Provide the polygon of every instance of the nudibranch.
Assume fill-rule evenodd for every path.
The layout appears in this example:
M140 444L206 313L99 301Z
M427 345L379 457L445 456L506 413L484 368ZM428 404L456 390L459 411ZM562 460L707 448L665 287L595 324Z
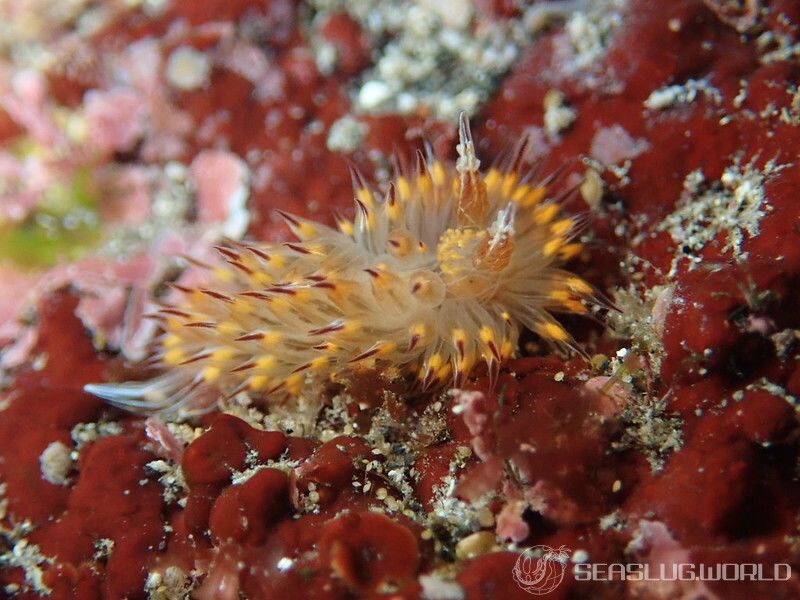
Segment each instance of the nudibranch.
M354 220L340 220L337 229L281 212L297 240L280 244L232 242L218 249L222 259L218 267L208 265L210 284L194 289L179 287L184 300L157 313L163 328L152 357L164 373L145 382L87 385L86 389L116 405L140 412L196 411L212 406L216 399L244 392L274 398L298 394L311 379L337 379L362 369L378 368L414 379L421 390L449 384L460 386L478 364L485 363L492 378L516 349L521 329L525 326L550 343L567 347L573 340L552 313L587 313L595 298L591 285L560 267L582 250L576 239L578 219L563 214L558 198L553 198L547 184L522 173L520 151L503 166L481 172L467 118L461 116L455 166L418 154L415 172L398 173L382 198L356 174Z

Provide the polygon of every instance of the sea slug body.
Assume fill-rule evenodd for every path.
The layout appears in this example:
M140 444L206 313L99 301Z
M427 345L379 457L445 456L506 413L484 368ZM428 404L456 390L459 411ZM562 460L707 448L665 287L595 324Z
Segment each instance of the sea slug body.
M494 167L481 174L466 116L462 116L459 129L458 160L454 166L418 155L415 172L397 175L382 200L356 175L355 219L339 221L337 229L281 212L298 241L280 244L232 243L218 249L226 264L219 266L206 265L212 283L199 289L181 288L183 303L163 308L156 316L164 327L152 359L163 368L163 374L146 382L89 385L85 389L117 405L141 412L197 411L212 406L221 393L228 396L244 391L273 398L298 394L310 378L336 378L361 369L389 366L393 372L412 377L421 389L448 384L461 385L476 365L485 362L491 377L515 351L521 328L527 327L554 345L570 346L571 337L551 314L555 312L587 313L594 291L583 279L559 267L582 249L574 239L579 220L564 215L546 184L520 172L521 150L504 167Z

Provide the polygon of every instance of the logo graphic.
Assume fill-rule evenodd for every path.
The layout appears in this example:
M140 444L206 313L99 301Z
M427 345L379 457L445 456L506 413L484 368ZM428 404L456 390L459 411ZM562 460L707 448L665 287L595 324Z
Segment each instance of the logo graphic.
M518 558L512 572L513 578L524 591L536 595L542 595L552 592L563 580L567 563L569 559L569 550L564 545L557 549L544 545L538 545L526 549Z

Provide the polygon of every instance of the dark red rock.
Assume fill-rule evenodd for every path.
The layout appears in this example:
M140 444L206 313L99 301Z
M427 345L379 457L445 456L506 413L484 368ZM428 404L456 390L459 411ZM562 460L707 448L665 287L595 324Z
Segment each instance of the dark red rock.
M212 537L218 542L232 542L247 545L257 545L263 543L268 528L288 513L289 509L288 484L286 475L277 469L261 469L242 484L232 485L225 489L216 500L210 515L209 524Z
M377 591L383 586L403 584L416 575L419 559L419 552L414 535L405 527L380 513L362 512L345 515L328 523L320 539L319 548L322 563L328 566L338 578L342 579L351 591L362 594Z
M450 463L453 459L460 444L454 443L448 443L425 449L416 460L414 467L421 475L415 487L415 491L419 499L428 510L432 509L431 503L434 498L434 489L441 485L441 479L448 474Z
M787 89L800 78L796 60L761 61L778 44L754 37L766 30L789 46L799 40L800 6L789 0L766 2L751 33L736 32L749 3L684 0L661 5L631 0L593 71L600 85L588 83L584 73L566 74L558 52L563 29L558 21L526 49L473 123L482 161L488 165L529 127L543 125L542 100L550 89L562 90L578 118L541 159L541 174L566 164L565 172L550 185L555 193L568 188L569 175L585 170L578 157L589 154L598 128L618 125L646 148L631 161L627 186L606 172L606 193L589 218L587 253L568 265L604 290L641 279L645 285L672 284L676 289L663 336L666 354L660 377L649 373L647 394L668 399L668 413L678 416L684 447L666 454L664 469L655 474L638 451L614 449L621 427L611 407L581 390L583 363L536 356L509 363L492 387L484 369L471 385L487 394L469 424L447 407L445 438L415 440L428 446L416 457L415 499L428 508L458 446L480 447L485 461L473 455L459 473L458 495L469 500L491 490L522 503L518 519L530 530L527 542L587 550L592 560L621 561L641 519L657 519L694 562L787 562L800 569L795 520L800 493L796 478L796 413L788 394L800 396L800 374L793 347L781 355L773 335L800 328L799 166L790 164L763 184L768 210L757 235L744 239L738 262L722 250L721 236L706 245L695 270L682 263L668 276L676 250L673 239L656 225L677 206L687 173L701 168L708 182L717 181L734 156L759 168L772 157L789 164L800 145L800 130L769 106L793 110ZM352 487L353 477L364 478L363 461L376 459L368 443L354 435L324 443L255 430L234 417L214 415L204 422L212 427L187 449L182 464L190 489L185 508L162 503L160 489L142 469L150 456L138 417L123 417L123 433L85 446L69 487L51 485L40 478L39 455L54 440L69 444L73 425L117 414L80 390L85 382L102 380L105 367L73 313L76 303L68 294L55 294L41 304L39 352L47 355L43 370L22 369L5 395L8 405L0 415L0 478L5 483L10 519L29 519L37 528L28 537L56 561L43 574L55 598L142 598L146 571L175 563L186 571L207 566L205 597L219 597L229 582L249 598L380 596L381 583L397 583L396 597L420 597L417 575L446 563L417 540L419 529L401 517L365 512L378 501ZM137 39L171 36L164 53L178 43L221 52L211 21L238 23L237 34L260 49L282 83L277 97L263 100L252 82L215 63L209 88L171 97L198 125L187 140L186 161L210 144L254 160L251 237L277 240L286 233L271 216L276 207L330 222L335 209L349 210L352 198L347 162L324 146L330 124L351 111L349 81L371 61L369 42L353 19L338 13L320 23L319 35L339 49L340 63L332 78L319 74L293 2L213 2L208 5L176 0L156 19L129 10L93 38L99 53L111 53ZM409 118L390 114L358 117L369 129L362 145L349 158L368 176L377 157L408 156L427 139L437 155L453 157L454 127L421 114ZM529 597L511 578L515 553L489 553L456 566L466 598ZM695 101L649 112L642 105L653 89L706 78L722 94L720 103L701 95ZM721 598L798 597L797 583L715 582L708 587ZM66 107L78 107L86 90L101 84L94 73L50 75L51 95ZM554 597L613 598L642 590L619 584L574 582L567 576ZM249 468L248 453L259 463L282 456L301 462L290 478L266 468L242 485L231 486L231 473ZM612 355L619 342L583 320L565 321L584 347ZM525 8L520 3L486 0L477 5L476 20L509 18ZM290 517L290 494L297 503L313 483L319 495L319 513ZM211 138L200 138L201 125L220 110L229 114ZM415 399L408 407L390 406L392 418L406 424L425 400ZM382 401L377 377L359 397L373 410ZM109 559L93 559L95 541L104 536L116 542ZM22 132L0 112L0 138L7 140ZM633 274L617 267L631 250L643 261ZM24 582L20 568L0 572L0 585ZM580 196L566 199L567 211L588 211ZM617 511L616 526L599 530L598 519ZM283 557L294 561L287 571L276 567Z
M795 410L787 398L781 398L765 390L752 390L744 393L742 400L733 406L738 406L737 413L742 414L738 420L744 436L752 442L758 444L768 444L781 441L789 434L792 429L796 429L797 425L794 414Z
M183 514L183 518L187 531L198 536L202 536L208 528L211 511L215 501L219 495L223 488L223 484L194 484L187 497L186 505Z
M751 371L761 357L755 353L745 351L745 357L736 357L746 339L736 321L750 314L762 314L786 294L786 279L782 269L773 262L760 262L751 266L721 267L710 273L702 270L695 270L679 275L677 289L666 319L663 338L666 355L662 369L662 377L668 380L676 376L686 377L696 380L710 370L726 369L732 376L737 376L738 363L750 363L747 369Z
M298 489L303 493L307 492L309 484L314 484L320 496L319 504L325 506L334 501L339 494L341 490L351 489L351 480L356 471L363 469L362 460L366 459L371 460L377 457L372 455L370 446L362 439L349 436L338 436L319 447L310 458L295 470Z
M573 385L566 382L556 382L547 370L540 372L535 370L535 362L528 367L531 372L523 377L516 386L504 388L501 401L496 397L488 401L491 429L497 433L495 438L483 438L491 452L488 460L468 468L459 485L459 493L476 498L495 487L500 481L506 465L512 465L520 480L507 483L540 510L546 520L564 525L592 521L610 509L612 483L622 475L615 457L609 457L606 450L616 432L618 424L602 416L601 399L586 393L577 393Z
M728 406L720 413L706 408L707 413L693 428L683 448L669 458L663 474L645 476L631 499L630 508L635 515L653 514L668 525L681 540L697 544L707 536L740 535L742 528L759 522L765 527L773 518L782 519L781 511L750 512L761 503L757 498L771 497L774 506L785 502L796 493L794 485L788 486L788 480L778 483L789 474L780 463L780 448L788 432L797 429L792 407L785 400L763 390L745 391L740 400L728 400ZM775 450L763 450L775 444Z
M40 475L39 458L42 452L51 442L58 441L71 445L70 431L75 424L96 420L104 408L101 402L81 390L83 384L101 378L104 364L98 359L78 320L71 316L78 300L64 292L43 299L40 305L41 331L34 355L41 353L47 358L42 370L27 369L18 374L13 386L6 394L10 404L3 410L0 420L0 438L8 442L0 445L0 463L3 483L7 484L8 512L18 520L30 519L35 522L40 522L59 514L65 508L69 494L69 489L48 483Z
M190 490L187 500L185 514L185 522L188 530L197 535L202 535L208 527L212 509L221 491L229 485L233 472L246 470L248 453L253 453L252 457L259 463L278 458L286 448L286 436L279 432L268 432L255 429L239 418L225 414L220 414L213 417L210 428L186 448L183 455L182 468ZM238 498L235 493L230 498Z
M523 589L513 580L512 571L520 554L511 552L500 552L483 555L469 561L459 575L457 580L464 589L466 600L492 600L496 598L506 598L510 600L522 600L531 598L531 594ZM552 598L565 598L567 589L559 586L554 592L543 597Z
M189 445L185 450L182 465L187 482L191 486L199 484L222 484L229 481L232 471L243 471L245 467L245 459L249 451L254 451L258 460L263 461L277 458L286 448L286 439L283 433L260 431L255 429L237 417L220 413L213 421L209 430Z

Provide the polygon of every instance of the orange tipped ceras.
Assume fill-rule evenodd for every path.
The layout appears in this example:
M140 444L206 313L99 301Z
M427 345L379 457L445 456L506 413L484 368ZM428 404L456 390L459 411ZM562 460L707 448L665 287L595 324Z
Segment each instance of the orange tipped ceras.
M480 173L467 118L461 117L455 167L420 157L415 174L401 174L391 183L383 201L357 178L355 220L339 222L337 229L283 213L298 242L281 244L234 243L219 250L226 264L211 270L212 283L204 289L183 289L183 303L159 312L164 328L155 356L165 373L147 382L89 385L85 389L117 405L145 412L203 408L220 395L246 391L265 395L298 393L309 377L331 377L376 365L376 360L416 377L423 387L452 383L459 386L478 362L485 362L491 375L515 350L521 327L528 327L547 340L564 346L572 340L551 312L585 313L593 291L582 279L558 268L582 248L573 240L577 220L564 216L545 184L525 180L517 163Z

